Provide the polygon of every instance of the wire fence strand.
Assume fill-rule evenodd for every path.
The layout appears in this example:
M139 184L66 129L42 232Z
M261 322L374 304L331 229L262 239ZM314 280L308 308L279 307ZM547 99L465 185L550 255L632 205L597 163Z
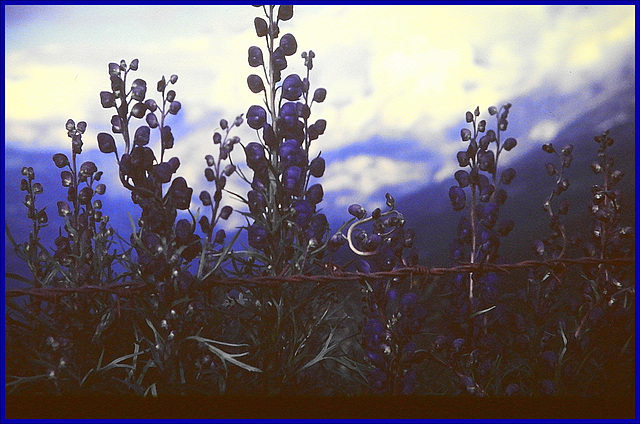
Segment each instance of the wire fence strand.
M223 277L212 276L197 283L197 289L205 290L214 286L233 286L238 285L261 286L275 286L285 283L301 283L310 282L320 284L324 284L336 282L346 282L413 277L420 277L425 283L431 276L441 276L455 274L486 272L497 272L508 273L512 270L545 267L553 268L574 265L604 265L624 267L634 265L636 258L623 258L603 259L588 257L571 259L527 260L512 264L466 263L452 267L435 267L431 268L419 266L400 268L389 271L384 271L369 273L335 271L327 274L275 276ZM155 286L142 281L132 281L98 286L94 285L86 285L78 287L40 287L5 290L5 298L11 298L21 296L29 296L56 301L62 296L77 294L87 294L108 293L123 297L156 290Z

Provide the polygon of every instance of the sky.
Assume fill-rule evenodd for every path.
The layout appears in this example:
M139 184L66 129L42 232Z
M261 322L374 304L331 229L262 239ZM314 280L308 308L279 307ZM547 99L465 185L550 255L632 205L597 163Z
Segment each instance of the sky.
M407 194L427 185L450 179L458 168L455 153L464 147L459 136L466 111L479 106L489 123L487 107L513 103L507 135L518 139L518 147L504 157L506 165L548 141L586 112L612 100L627 104L634 102L635 80L635 6L349 6L295 6L293 20L281 23L281 33L293 33L299 45L287 71L303 73L302 51L313 50L316 56L311 77L312 88L323 87L329 91L325 103L314 105L312 119L327 119L327 129L311 148L327 157L327 171L322 180L325 191L324 209L344 208L353 203L362 203L370 210L384 204L384 193ZM89 123L84 146L86 157L100 155L95 138L97 133L110 130L111 111L100 108L99 91L109 90L108 63L139 58L140 66L135 77L145 79L151 88L162 75L178 74L177 99L183 104L180 113L170 122L177 140L172 153L181 159L180 173L194 189L193 209L198 206L197 193L209 186L204 177L205 155L215 153L212 136L221 118L231 120L262 100L246 87L246 76L254 71L247 63L248 46L263 46L264 40L256 37L252 21L262 10L248 6L11 6L5 6L5 144L26 152L36 149L70 150L64 124L68 118ZM612 114L599 130L635 118L625 114ZM246 127L237 130L244 143L255 140L255 133ZM230 179L228 188L244 194L248 189L238 180ZM241 224L239 214L227 223L230 227ZM113 173L111 186L120 186Z

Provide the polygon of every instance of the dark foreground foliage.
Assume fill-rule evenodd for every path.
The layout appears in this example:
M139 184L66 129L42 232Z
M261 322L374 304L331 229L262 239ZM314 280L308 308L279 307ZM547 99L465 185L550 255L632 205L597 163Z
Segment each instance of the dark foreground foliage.
M58 202L55 249L43 247L40 236L52 213L36 201L43 189L33 169L25 166L21 183L27 216L33 222L28 242L16 242L6 230L17 254L28 264L30 275L5 275L35 289L22 299L6 296L6 390L18 410L23 396L61 395L72 411L75 400L110 395L175 399L228 395L212 402L229 413L210 411L211 416L234 416L243 399L294 399L292 405L306 402L304 396L331 395L345 404L389 401L426 416L447 417L429 413L419 405L448 405L449 400L499 409L505 404L535 409L535 402L570 402L575 407L577 399L611 399L604 405L627 405L634 392L635 359L635 310L634 267L591 263L570 267L557 263L505 273L490 271L461 272L454 276L366 278L370 274L417 266L420 258L412 246L414 236L390 194L385 209L368 212L359 203L349 206L343 226L333 233L320 207L324 193L320 180L327 165L321 155L310 157L310 146L320 140L328 122L310 117L327 95L325 88L312 88L313 50L299 52L295 37L283 29L293 14L293 6L263 6L253 25L264 47L250 46L247 60L256 73L247 76L247 85L260 101L229 123L223 118L213 133L211 154L206 156L204 174L211 187L197 195L206 213L195 217L191 211L193 189L178 173L181 161L169 154L176 141L169 123L182 107L175 94L179 76L162 77L155 85L135 77L139 60L108 64L109 88L100 93L101 105L112 112L112 131L95 136L101 153L112 155L120 181L140 211L129 238L115 233L102 211L103 171L81 156L87 123L66 121L72 153L52 156L67 197ZM500 213L517 170L500 168L500 158L519 144L507 135L511 104L489 108L486 121L479 108L465 113L468 125L459 135L467 148L457 153L459 168L447 196L460 219L451 244L451 265L499 263L500 242L517 224ZM563 219L571 206L562 196L569 188L574 146L541 146L551 159L541 171L549 173L549 197L542 206L549 216L549 229L531 250L538 260L556 260L585 257L603 260L634 257L634 229L622 220L620 212L627 199L621 199L615 186L624 176L614 165L613 140L607 132L594 138L600 147L591 169L602 181L592 187L592 228L566 228ZM234 277L277 276L280 284L225 284ZM219 224L232 214L241 214L247 223L230 235ZM245 124L255 131L255 141L243 142L232 130ZM225 188L230 177L243 181L247 191L239 194ZM289 61L302 60L305 74L286 74ZM301 275L330 275L323 283L293 279ZM247 206L237 211L225 203L232 196ZM360 281L340 280L343 272L360 273ZM243 250L235 241L244 231L250 248ZM475 397L498 399L498 403L473 404ZM397 406L388 418L405 416ZM188 211L189 219L179 217L179 211Z

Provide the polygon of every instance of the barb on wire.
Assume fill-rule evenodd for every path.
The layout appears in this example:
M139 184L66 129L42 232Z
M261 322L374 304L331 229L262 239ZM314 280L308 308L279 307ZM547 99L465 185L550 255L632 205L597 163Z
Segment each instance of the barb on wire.
M512 264L464 263L458 266L446 268L430 268L419 266L400 268L390 271L375 272L369 274L354 272L336 272L329 274L305 275L240 277L221 278L212 276L200 282L198 288L202 290L219 285L233 286L238 285L278 285L286 282L293 283L311 282L321 284L336 282L361 281L380 279L420 276L425 282L429 277L472 272L509 272L510 270L563 265L594 265L629 266L635 263L634 258L625 258L603 259L587 257L572 259L528 260ZM5 299L24 295L56 300L61 296L76 294L110 293L122 297L152 291L154 287L141 281L134 281L101 286L86 285L79 287L45 287L5 290Z

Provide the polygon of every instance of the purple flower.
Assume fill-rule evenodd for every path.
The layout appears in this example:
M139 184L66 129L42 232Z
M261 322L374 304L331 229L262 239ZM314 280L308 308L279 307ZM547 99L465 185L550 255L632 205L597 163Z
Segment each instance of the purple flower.
M313 101L319 103L323 102L326 98L327 90L323 88L319 88L315 90L313 97Z
M254 105L248 109L246 116L247 120L247 124L253 129L257 130L263 127L266 122L267 115L265 110L262 106Z
M140 126L136 131L134 137L134 144L140 146L144 146L148 144L150 139L150 128L146 126Z
M500 179L501 183L508 185L509 185L516 175L516 172L514 168L508 168L501 173Z
M449 190L449 196L452 206L455 211L459 211L465 208L466 202L466 195L464 191L461 187L457 186L452 186Z
M284 188L289 194L293 195L297 195L302 190L302 186L304 182L302 176L302 172L300 168L296 166L288 167L283 175L283 184Z
M464 170L459 170L455 172L454 176L460 187L463 188L467 187L469 185L469 181L470 177L468 172Z
M256 142L250 142L245 148L245 153L248 166L255 171L263 169L267 166L267 163L264 151L264 147L260 144Z
M306 227L310 221L316 208L312 206L308 201L304 200L297 200L292 204L292 208L295 212L295 222L302 227Z
M315 184L308 188L305 198L312 204L317 204L321 202L324 194L322 185L320 184Z
M283 35L280 41L279 45L282 50L286 56L290 56L296 53L297 49L297 42L295 38L292 34L286 33L288 34Z
M283 142L280 148L280 153L281 165L284 167L294 166L301 167L305 167L307 159L305 151L302 149L297 140L293 139L288 139Z
M100 98L102 107L105 108L115 107L116 103L115 104L116 99L115 95L111 92L103 91L101 92L100 93Z
M146 95L147 85L145 81L141 79L137 79L133 81L131 88L131 96L133 100L139 101L143 101Z
M256 249L261 249L266 246L267 238L267 233L266 229L259 224L255 222L250 226L248 228L248 241L250 246Z
M288 102L281 106L280 113L280 118L282 122L285 129L291 130L295 128L298 122L298 114L297 107L295 102Z
M185 210L189 209L193 189L188 187L186 181L183 177L178 177L174 179L168 191L167 195L172 199L173 203L176 208L181 210Z
M508 151L509 151L514 148L517 144L517 140L514 138L511 137L504 141L503 148Z
M297 74L293 74L286 77L282 85L282 97L287 100L294 101L298 100L302 95L304 86L300 78Z
M322 177L325 171L326 164L324 158L323 158L319 156L312 160L310 164L309 171L311 176L318 178Z
M256 46L251 46L248 51L248 62L251 67L257 67L263 65L263 56L262 52L260 48Z
M115 138L114 140L113 136L107 133L99 133L97 137L99 148L102 153L111 153L116 151Z
M266 89L265 88L263 81L261 77L255 74L252 74L247 77L247 82L248 86L253 93L258 93Z
M284 70L287 66L287 62L285 53L282 47L278 47L273 53L272 58L273 65L276 71L280 71Z
M348 210L349 214L350 214L360 220L365 218L367 213L366 212L366 211L361 205L357 204L353 204L349 206Z

